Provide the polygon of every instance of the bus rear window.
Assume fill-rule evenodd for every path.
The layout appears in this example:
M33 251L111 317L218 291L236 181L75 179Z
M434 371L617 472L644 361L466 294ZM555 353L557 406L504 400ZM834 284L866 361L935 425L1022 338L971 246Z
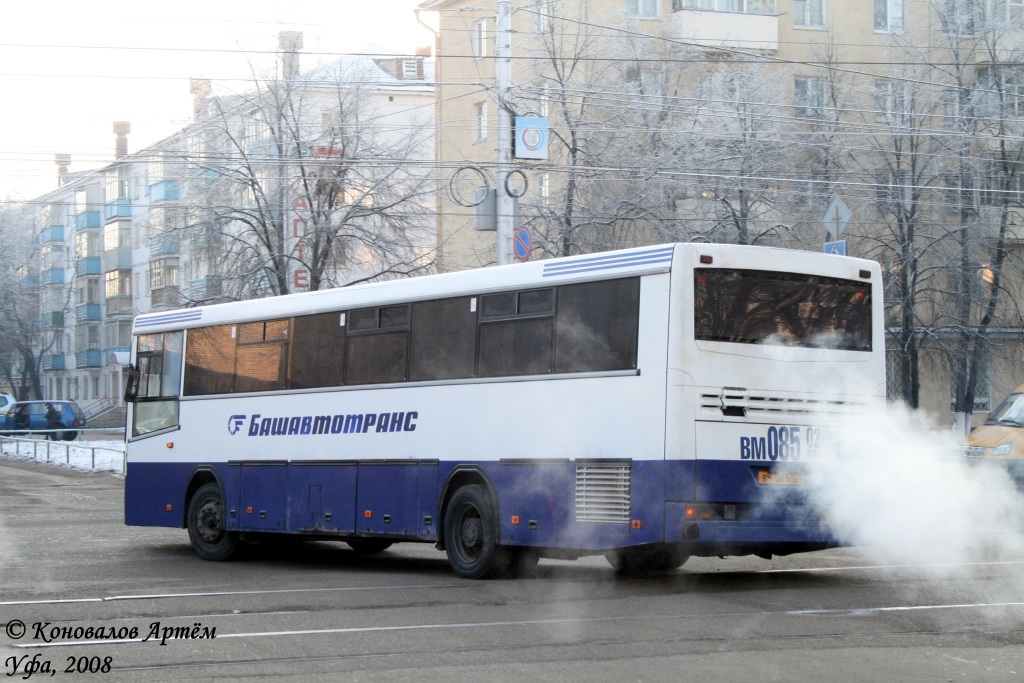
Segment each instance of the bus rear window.
M864 351L872 350L871 325L871 283L821 276L753 270L715 269L696 269L694 285L695 338L699 340Z

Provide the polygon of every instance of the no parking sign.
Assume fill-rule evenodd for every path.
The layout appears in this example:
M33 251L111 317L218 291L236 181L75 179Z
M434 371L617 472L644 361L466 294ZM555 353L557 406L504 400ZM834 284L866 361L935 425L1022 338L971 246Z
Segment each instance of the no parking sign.
M526 261L530 256L532 249L532 239L530 231L526 226L521 226L515 233L513 242L513 246L515 258L521 262Z

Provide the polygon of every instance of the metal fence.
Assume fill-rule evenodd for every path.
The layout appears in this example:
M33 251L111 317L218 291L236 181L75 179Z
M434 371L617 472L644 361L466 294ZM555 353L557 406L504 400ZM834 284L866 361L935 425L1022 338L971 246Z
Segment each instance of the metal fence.
M0 436L0 455L5 458L15 460L28 460L66 466L82 470L112 471L123 475L126 467L123 430L109 429L78 429L79 435L75 441L54 441L47 438L47 432L61 432L69 430L34 430L30 432L8 432ZM88 439L82 439L84 433L90 434ZM102 438L109 435L109 439Z

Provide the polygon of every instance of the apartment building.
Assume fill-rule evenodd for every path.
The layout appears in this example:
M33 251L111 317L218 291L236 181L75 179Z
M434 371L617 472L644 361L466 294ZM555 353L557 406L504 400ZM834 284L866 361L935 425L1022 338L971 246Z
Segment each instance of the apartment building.
M403 55L375 47L307 70L300 70L301 34L281 34L278 73L254 80L251 92L216 96L212 82L194 79L195 119L180 131L137 152L128 154L129 123L115 122L115 161L94 171L69 173L70 156L57 155L58 187L23 206L19 231L36 236L35 253L17 267L19 296L38 307L26 332L38 358L38 393L47 398L77 400L89 414L120 403L135 314L335 286L432 271L434 244L432 159L435 151L433 62L428 54ZM28 381L22 394L37 393Z
M1021 151L1015 139L1024 110L1020 48L1024 30L1023 0L513 0L511 4L511 83L505 92L496 81L496 8L467 0L428 0L420 6L438 15L438 139L443 191L438 194L439 270L459 270L496 262L496 232L481 229L475 200L481 187L517 195L516 224L531 228L535 258L665 241L728 241L821 251L826 240L841 242L848 253L881 261L886 275L890 344L890 394L925 409L941 424L956 412L980 414L1024 378L1023 322L1013 303L1021 292ZM547 159L515 158L499 171L498 137L499 109L518 117L545 118L549 129ZM828 234L823 218L836 197L849 207L851 217L842 234Z

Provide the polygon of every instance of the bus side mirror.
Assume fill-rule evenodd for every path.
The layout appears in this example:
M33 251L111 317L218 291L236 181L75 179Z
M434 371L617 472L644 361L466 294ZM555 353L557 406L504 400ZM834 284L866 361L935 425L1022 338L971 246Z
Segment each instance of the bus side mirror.
M124 395L124 403L134 403L137 398L141 374L140 370L135 365L130 365L128 371L127 380Z

